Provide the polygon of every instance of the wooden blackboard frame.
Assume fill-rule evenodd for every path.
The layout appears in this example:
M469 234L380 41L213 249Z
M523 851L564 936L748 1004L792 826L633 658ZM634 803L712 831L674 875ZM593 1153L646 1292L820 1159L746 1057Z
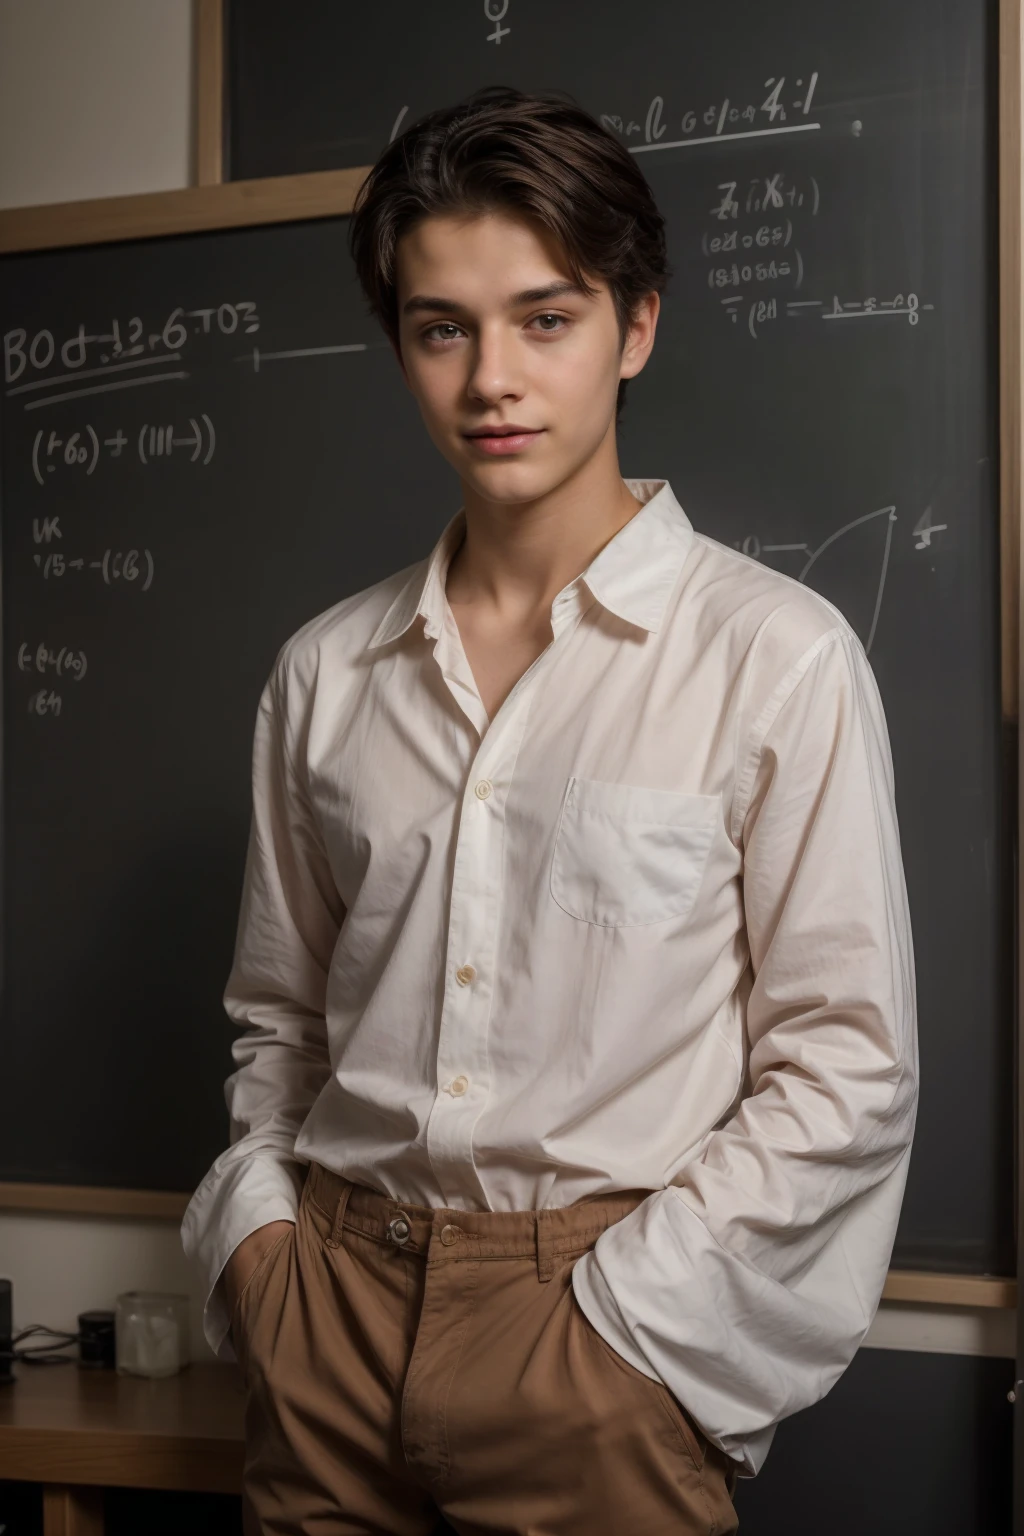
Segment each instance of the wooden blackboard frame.
M195 0L195 172L198 185L175 191L45 205L0 211L0 254L168 236L349 214L368 166L236 182L223 181L225 133L223 0ZM1024 509L1022 369L1024 365L1024 302L1022 158L1024 0L1000 0L999 89L1000 522L1001 696L1009 770L1017 779L1018 825L1024 808L1024 788L1019 771L1019 692L1021 669L1022 518ZM187 1193L43 1184L0 1183L0 1209L180 1221L192 1195ZM1016 1278L889 1270L882 1299L929 1305L1014 1308L1017 1300ZM1017 1002L1017 1164L1018 1252L1024 1251L1024 1077L1021 1070L1024 1017ZM1020 914L1024 912L1018 872L1015 971L1021 948Z
M215 185L224 182L227 124L227 101L225 89L225 0L194 0L195 59L194 64L195 92L196 180L199 185Z

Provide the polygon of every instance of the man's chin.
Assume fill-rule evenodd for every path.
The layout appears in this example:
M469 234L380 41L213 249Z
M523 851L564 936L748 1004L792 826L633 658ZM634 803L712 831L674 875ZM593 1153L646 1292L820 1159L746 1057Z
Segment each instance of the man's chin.
M522 459L499 461L493 463L468 465L462 462L458 467L460 478L464 486L481 499L497 505L513 505L537 501L557 489L570 474L572 470L547 464L527 463L525 454Z

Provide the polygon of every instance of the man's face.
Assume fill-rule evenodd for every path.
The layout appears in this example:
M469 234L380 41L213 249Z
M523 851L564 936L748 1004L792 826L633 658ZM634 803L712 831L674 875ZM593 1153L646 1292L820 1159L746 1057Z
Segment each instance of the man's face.
M658 301L652 293L623 351L611 294L604 282L587 275L598 291L591 297L574 287L558 242L533 221L500 212L481 216L429 216L402 236L397 248L397 285L401 363L432 440L466 485L488 502L514 504L541 497L566 480L614 436L618 380L639 372L652 346ZM483 428L527 428L513 437L479 436Z

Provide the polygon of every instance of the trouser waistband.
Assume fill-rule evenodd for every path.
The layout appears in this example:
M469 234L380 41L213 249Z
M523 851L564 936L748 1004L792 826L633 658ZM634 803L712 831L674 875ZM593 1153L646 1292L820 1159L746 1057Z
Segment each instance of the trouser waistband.
M551 1279L557 1261L589 1250L602 1232L628 1214L653 1192L644 1188L584 1197L570 1206L522 1211L467 1211L450 1208L433 1208L394 1199L311 1161L306 1182L308 1197L333 1221L328 1246L341 1246L345 1229L424 1257L428 1263L535 1256L540 1281Z

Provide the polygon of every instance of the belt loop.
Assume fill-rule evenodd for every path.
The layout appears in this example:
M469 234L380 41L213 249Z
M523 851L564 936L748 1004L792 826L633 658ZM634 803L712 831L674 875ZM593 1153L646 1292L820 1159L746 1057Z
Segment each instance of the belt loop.
M331 1235L326 1240L326 1247L337 1248L343 1241L342 1227L347 1206L353 1187L353 1181L344 1178L342 1189L338 1199L334 1216Z
M536 1212L536 1236L538 1280L543 1282L550 1281L554 1272L554 1237L552 1221L549 1210L539 1208Z

